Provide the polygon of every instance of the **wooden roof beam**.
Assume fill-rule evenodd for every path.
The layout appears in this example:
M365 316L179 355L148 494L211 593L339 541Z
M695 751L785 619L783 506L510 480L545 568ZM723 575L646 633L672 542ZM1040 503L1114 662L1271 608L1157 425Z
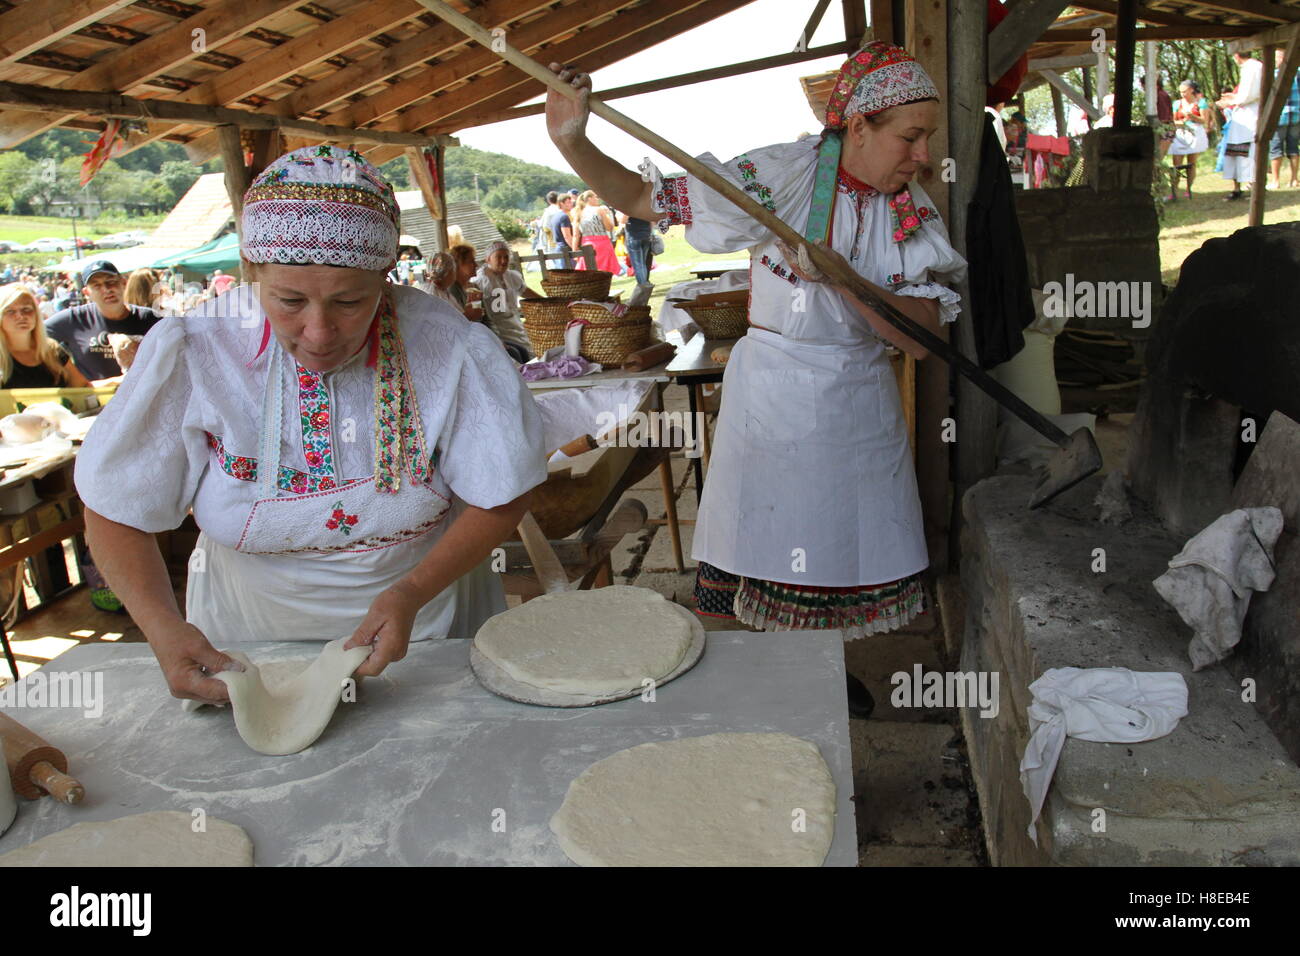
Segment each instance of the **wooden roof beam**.
M745 5L753 0L660 0L623 13L601 25L582 31L558 46L542 51L523 51L546 62L581 63L585 71L590 72ZM492 75L404 112L393 120L378 124L377 128L412 131L432 126L443 132L453 131L472 121L472 111L484 112L515 105L542 92L544 86L507 63ZM654 38L647 41L647 31L654 31Z
M1137 20L1160 25L1203 25L1209 21L1199 20L1180 14L1139 6L1137 12ZM1118 17L1118 3L1113 0L1087 0L1083 3L1077 0L1070 5L1075 7L1094 11ZM1074 24L1063 24L1063 26Z
M1044 32L1059 15L1068 4L1068 0L1020 0L994 29L988 38L988 54L987 65L990 85L995 84L1036 41L1043 37Z
M418 35L299 90L262 109L284 116L298 116L326 105L433 56L448 52L468 42L463 34L447 25L440 23ZM439 88L435 71L441 71L446 86L467 74L465 70L446 69L447 64L439 64L375 94L363 103L381 100L391 107L385 112L393 112L406 103L428 95ZM495 0L469 15L485 26L497 26L547 4L540 0ZM356 108L361 104L347 104L321 118L327 124L357 128L375 118ZM187 155L197 164L216 156L220 146L214 132L203 132L186 144ZM579 23L591 17L593 4L582 4L573 13ZM621 6L631 0L616 0Z
M1290 41L1300 30L1300 26L1294 25L1287 25L1274 28L1251 36L1229 41L1227 45L1229 53L1259 49L1267 45L1278 46L1286 46Z
M317 123L309 120L285 118L252 111L180 103L165 99L144 100L118 94L62 90L0 81L0 106L16 109L37 111L54 110L125 119L160 119L210 127L230 125L253 129L276 129L317 138L346 142L376 143L404 146L456 145L453 137L426 136L402 132L356 130Z
M846 41L854 45L855 51L861 43L868 28L868 24L864 0L842 0L843 21Z
M284 10L299 4L301 0L229 0L211 6L133 45L109 54L84 71L62 79L54 85L61 89L131 93L148 80L202 54L193 49L193 30L203 30L209 50L258 27ZM73 115L74 114L0 113L0 149L10 148L48 129L66 123Z
M1300 22L1300 8L1284 6L1262 0L1194 0L1198 6L1204 7L1229 13L1241 14L1282 23Z
M1135 31L1136 42L1155 40L1227 38L1249 35L1254 32L1256 28L1248 26L1226 26L1210 24L1197 26L1188 25L1147 27ZM1049 30L1040 37L1041 42L1064 42L1089 41L1093 38L1090 29L1071 29ZM1108 37L1108 43L1114 40Z
M848 55L856 51L857 46L847 41L810 48L803 52L793 52L674 76L600 91L596 93L603 101L645 94L768 69L838 54ZM490 115L480 115L472 125L479 126L542 113L545 108L544 102L509 108Z
M376 83L381 82L435 57L441 56L468 43L464 35L447 24L440 22L416 35L299 89L277 102L272 108L284 115L303 115L308 112L326 107ZM466 15L487 29L501 27L550 7L556 0L490 0L483 5L468 11Z
M542 52L543 59L554 59L563 62L580 62L585 70L592 71L636 53L667 38L678 35L747 4L750 0L672 0L671 3L644 6L620 15L621 27L628 24L623 18L636 18L642 25L638 31L591 29L583 32L560 45ZM493 94L487 100L470 98L460 102L456 113L434 118L435 122L423 124L419 131L453 132L464 127L471 119L459 114L476 107L484 112L493 111L516 105L542 91L541 85L507 64L504 69L478 84L494 81ZM371 161L384 162L397 154L385 146L369 151L379 158ZM645 35L651 28L654 32L653 40ZM413 110L400 118L407 119Z
M129 5L135 0L32 0L0 15L0 66L8 65L73 33Z

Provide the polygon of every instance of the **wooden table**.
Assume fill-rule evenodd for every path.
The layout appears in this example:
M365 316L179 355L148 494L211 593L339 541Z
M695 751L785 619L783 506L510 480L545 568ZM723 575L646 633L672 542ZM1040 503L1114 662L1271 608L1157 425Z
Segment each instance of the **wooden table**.
M485 691L468 669L469 640L413 641L404 660L359 683L356 702L340 704L323 736L299 754L275 757L255 753L239 738L230 710L209 708L187 715L170 695L150 648L141 644L74 646L45 670L102 674L106 709L96 718L75 707L25 708L21 721L65 753L88 798L75 808L47 799L21 801L14 825L0 837L0 854L71 826L151 811L196 809L244 828L253 841L255 865L502 865L571 866L548 826L574 778L596 761L638 744L724 732L784 732L813 742L827 763L836 787L836 820L827 866L854 866L857 861L852 772L842 637L839 631L807 631L795 642L780 633L709 632L705 655L694 669L658 688L654 703L636 698L590 708L562 709L513 703ZM313 658L319 653L319 643L241 645L255 662ZM492 825L497 818L509 821L505 831Z
M711 354L715 348L733 346L739 339L709 340L702 334L695 334L668 364L666 371L673 381L685 385L688 389L691 418L693 424L698 421L698 417L703 385L720 383L723 379L725 366L712 359ZM693 467L698 505L702 490L703 469L707 464L711 448L707 427L702 427L698 436L699 452L693 459Z
M560 388L585 387L597 385L610 385L636 380L649 380L660 383L666 383L670 381L667 371L669 363L662 363L652 368L639 371L627 371L620 368L606 369L598 373L569 379L552 378L526 382L529 389L536 391Z
M700 279L716 278L727 272L736 271L748 271L751 262L747 259L725 260L710 263L705 267L689 270Z

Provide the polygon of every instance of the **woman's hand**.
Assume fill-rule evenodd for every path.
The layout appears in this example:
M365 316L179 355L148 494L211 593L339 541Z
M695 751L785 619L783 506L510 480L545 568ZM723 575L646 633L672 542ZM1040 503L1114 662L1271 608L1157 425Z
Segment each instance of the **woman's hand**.
M557 145L576 143L585 140L585 129L589 114L588 95L591 89L591 78L589 74L579 73L574 68L551 62L550 68L563 81L580 91L580 97L574 99L552 88L548 88L545 110L548 134Z
M229 696L227 685L213 676L222 671L243 671L244 667L240 662L215 649L199 629L187 623L181 622L176 625L176 632L168 635L167 640L151 645L173 696L182 699L190 699L217 704L228 702Z
M373 602L366 616L344 647L348 649L364 645L371 645L373 649L371 654L355 672L355 676L378 676L389 663L403 659L407 652L414 620L424 603L410 590L399 583L380 593Z
M812 261L806 246L802 244L796 250L781 240L777 240L777 246L793 272L800 278L810 282L829 283L839 288L839 282L820 270ZM823 240L815 244L822 253L838 261L843 268L852 271L850 264L838 253L833 250Z

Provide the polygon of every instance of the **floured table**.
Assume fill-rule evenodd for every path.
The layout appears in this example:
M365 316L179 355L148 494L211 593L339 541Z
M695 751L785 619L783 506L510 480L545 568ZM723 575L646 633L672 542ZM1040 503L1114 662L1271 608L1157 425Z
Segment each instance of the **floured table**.
M638 744L722 732L780 731L816 742L837 785L837 818L827 865L856 866L857 859L842 643L838 631L786 634L711 632L705 656L695 668L658 690L654 704L637 698L583 709L550 709L509 702L479 687L468 666L469 641L421 642L380 678L363 680L356 704L342 703L321 739L300 754L272 758L252 752L238 736L231 713L210 709L187 715L168 693L155 660L146 645L80 646L47 665L45 672L103 672L103 716L88 719L80 709L12 708L7 712L64 752L87 791L84 805L69 808L52 800L21 801L14 826L0 838L1 853L78 823L158 810L198 809L243 827L253 840L256 865L560 865L569 863L547 826L574 778L597 760ZM320 645L278 643L240 646L255 662L314 656Z

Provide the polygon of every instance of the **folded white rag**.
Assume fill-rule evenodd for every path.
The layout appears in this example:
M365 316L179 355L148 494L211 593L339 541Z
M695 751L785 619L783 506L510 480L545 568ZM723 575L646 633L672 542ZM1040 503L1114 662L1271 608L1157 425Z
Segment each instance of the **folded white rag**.
M1022 785L1033 812L1027 834L1037 846L1036 825L1066 737L1098 742L1125 743L1155 739L1170 733L1187 713L1188 689L1181 674L1170 672L1137 672L1124 668L1051 668L1028 687L1034 697L1028 709L1031 733L1020 767Z
M1157 591L1195 632L1187 649L1195 671L1226 658L1240 638L1252 591L1267 591L1275 578L1273 549L1285 523L1280 509L1267 506L1247 509L1237 509L1220 517L1188 541L1181 552L1169 561L1169 570L1152 583Z

